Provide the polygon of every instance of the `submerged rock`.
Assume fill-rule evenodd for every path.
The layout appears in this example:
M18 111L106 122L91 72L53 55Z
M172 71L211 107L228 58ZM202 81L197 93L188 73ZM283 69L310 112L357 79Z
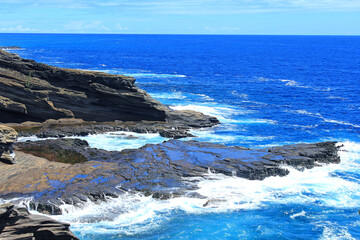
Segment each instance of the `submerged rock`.
M109 151L91 148L83 141L79 140L58 139L16 144L18 149L23 151L34 146L41 146L45 149L55 147L62 151L80 154L87 160L83 163L69 164L54 162L18 151L19 166L15 169L11 166L0 167L0 197L7 198L30 196L34 197L31 206L39 211L54 214L62 213L58 206L64 202L70 204L77 204L82 203L89 199L93 201L105 200L108 196L114 197L129 191L142 193L161 199L185 195L197 188L196 183L210 171L216 173L221 173L228 176L235 176L255 180L261 180L270 176L286 176L289 172L284 166L288 165L301 170L305 168L312 168L324 163L339 163L338 148L334 142L329 142L309 144L298 144L266 149L253 150L239 147L230 147L223 145L203 142L171 140L158 144L149 144L137 149L129 149L121 151Z
M48 217L40 215L36 215L30 214L28 210L24 207L18 207L10 203L0 205L0 239L19 240L23 240L27 239L31 240L35 239L36 240L79 240L69 229L70 224L59 222Z

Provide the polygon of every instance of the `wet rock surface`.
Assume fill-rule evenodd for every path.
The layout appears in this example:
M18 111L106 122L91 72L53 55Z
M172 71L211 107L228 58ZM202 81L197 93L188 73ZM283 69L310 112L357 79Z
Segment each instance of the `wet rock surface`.
M256 150L238 147L228 147L223 145L203 142L171 140L158 144L149 144L139 149L129 149L118 152L91 148L83 141L75 139L57 139L17 144L18 154L18 161L28 164L33 161L31 165L36 167L20 171L16 169L6 169L8 175L0 177L7 183L0 185L0 197L7 198L30 196L34 196L31 206L39 211L54 214L62 213L58 207L63 202L76 205L89 199L93 201L105 200L107 196L115 197L129 191L140 192L158 198L167 198L185 195L196 188L196 183L208 171L255 180L261 180L270 176L286 176L289 172L283 165L292 166L299 169L312 168L324 163L339 163L340 159L337 154L338 148L334 142L329 142L310 144L300 144ZM57 149L68 150L81 155L86 158L86 162L73 164L60 163L53 159L48 160L19 152L34 146L44 146L48 148L56 146ZM0 173L6 171L0 167Z
M48 217L40 215L36 215L30 214L28 210L24 207L19 207L10 203L0 205L0 239L7 240L52 240L79 240L69 229L69 224L56 221Z

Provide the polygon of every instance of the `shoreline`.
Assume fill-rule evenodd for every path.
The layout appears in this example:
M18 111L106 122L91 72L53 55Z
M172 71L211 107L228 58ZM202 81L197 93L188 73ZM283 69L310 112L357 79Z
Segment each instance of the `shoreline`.
M15 148L18 156L16 165L1 165L0 174L2 178L0 189L0 197L10 199L16 197L34 197L29 204L30 208L48 214L61 214L60 204L82 205L87 201L98 202L106 201L107 197L117 197L125 193L140 193L160 200L185 196L200 198L205 197L198 194L188 195L194 188L193 182L184 181L185 178L202 178L210 171L228 176L234 176L251 180L262 180L271 176L286 176L289 172L282 165L292 166L299 170L320 167L321 164L339 163L338 148L335 142L329 142L310 144L299 144L255 150L239 147L228 147L224 145L204 142L171 140L158 144L148 144L137 149L127 149L120 151L108 151L89 147L88 142L77 139L62 139L67 136L83 136L113 131L130 131L142 133L158 133L164 137L175 139L194 136L189 133L190 129L213 127L220 123L216 118L192 111L172 111L134 85L135 79L123 76L67 69L62 69L20 58L13 54L6 54L0 51L0 71L7 77L0 77L0 82L5 88L0 91L0 109L5 112L6 126L12 127L19 132L20 136L36 136L42 138L53 137L58 139L33 142L16 143ZM210 199L203 206L212 205ZM10 123L11 119L16 119L15 123ZM119 101L114 105L113 100ZM115 119L118 115L121 119Z

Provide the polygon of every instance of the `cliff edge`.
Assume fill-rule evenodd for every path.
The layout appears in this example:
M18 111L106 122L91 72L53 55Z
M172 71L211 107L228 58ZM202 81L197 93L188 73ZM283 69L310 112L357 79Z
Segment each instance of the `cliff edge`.
M36 62L32 60L24 59L15 54L0 50L0 123L32 121L42 122L48 119L73 118L80 118L86 121L139 121L143 120L150 121L184 122L185 125L206 126L213 126L219 122L216 118L192 111L173 111L153 98L145 91L136 86L134 78L120 75L116 75L99 72L59 68Z

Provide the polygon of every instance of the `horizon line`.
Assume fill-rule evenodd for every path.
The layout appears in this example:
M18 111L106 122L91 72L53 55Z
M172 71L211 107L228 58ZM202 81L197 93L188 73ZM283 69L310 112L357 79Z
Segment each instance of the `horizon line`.
M215 35L222 36L352 36L356 37L360 36L360 34L238 34L234 33L230 34L216 33L90 33L92 32L86 33L58 33L48 32L50 33L44 32L12 32L0 32L0 34L46 34L61 35L59 34L66 35L119 35L196 35L213 36L217 36Z

